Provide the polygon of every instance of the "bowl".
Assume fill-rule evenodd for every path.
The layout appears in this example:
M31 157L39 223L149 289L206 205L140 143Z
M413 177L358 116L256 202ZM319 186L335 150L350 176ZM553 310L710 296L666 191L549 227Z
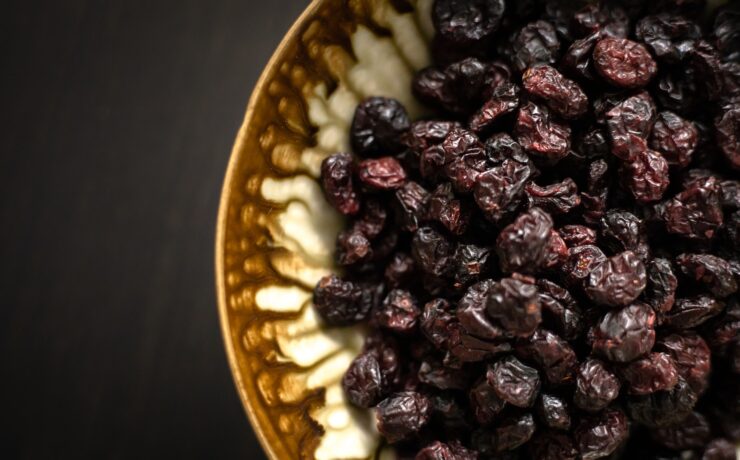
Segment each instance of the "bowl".
M409 91L412 74L430 63L428 44L432 35L431 0L411 1L407 10L400 11L388 0L317 0L311 3L291 28L269 62L255 88L232 153L223 188L218 221L216 249L217 290L221 324L230 366L239 395L256 433L270 458L358 459L379 456L379 439L371 412L350 407L341 390L341 376L362 345L363 331L357 328L328 328L321 324L311 305L313 285L323 276L335 270L332 256L335 238L344 221L325 201L317 181L321 162L330 153L349 150L348 129L357 103L369 95L391 96L403 102L414 119L424 113Z

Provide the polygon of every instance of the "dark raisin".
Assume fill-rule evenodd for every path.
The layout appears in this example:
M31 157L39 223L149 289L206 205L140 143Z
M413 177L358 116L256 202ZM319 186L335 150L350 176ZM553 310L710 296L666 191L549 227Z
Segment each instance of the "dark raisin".
M376 416L378 430L388 442L395 443L413 436L419 432L429 421L432 407L428 398L420 393L409 391L392 394L377 405Z
M649 261L646 267L647 273L647 286L644 292L646 301L657 313L664 313L668 311L673 307L675 300L675 295L678 284L678 281L673 271L670 261L660 258L656 258Z
M488 248L470 244L460 244L457 248L454 258L455 262L455 268L453 280L454 287L458 288L466 286L478 281L482 274L488 270L488 263L491 256L491 252Z
M438 441L434 441L433 443L427 446L418 452L415 457L415 460L477 460L477 454L467 449L458 443L454 442L448 444Z
M620 382L614 374L607 370L603 363L598 360L589 358L581 364L576 375L576 389L573 398L575 405L584 410L590 412L597 412L608 406L619 395L620 387Z
M375 189L384 190L397 189L403 186L406 181L406 173L403 167L395 158L389 157L374 159L368 159L361 162L358 167L358 177L363 184Z
M412 123L410 129L403 135L402 140L405 146L413 152L418 158L422 152L431 146L441 144L449 133L454 128L461 128L460 124L455 122L443 120L423 120Z
M546 279L541 279L537 281L538 289L538 295L542 310L543 322L546 326L558 332L560 336L568 340L573 340L577 338L582 334L585 325L582 312L575 300L567 290Z
M485 170L485 156L483 152L483 146L476 135L469 131L462 129L452 129L441 145L444 155L445 169L445 174L451 182L455 190L463 193L472 191L478 175Z
M538 431L529 444L530 448L529 450L532 458L540 460L576 460L580 457L572 439L566 434L560 432L550 431L542 432Z
M721 113L717 118L715 123L717 144L733 168L740 169L740 104L733 104L724 107Z
M426 215L428 219L437 221L445 227L451 233L455 235L461 235L467 230L471 217L471 210L466 206L464 201L457 198L454 194L450 183L442 183L432 193L427 202L427 206Z
M661 338L656 344L656 349L664 352L670 355L675 363L679 374L685 380L695 393L701 395L707 387L711 363L711 356L709 348L705 341L698 335L691 333L684 333L682 334L674 334Z
M421 227L416 231L412 240L412 254L415 262L420 269L427 273L437 276L445 276L452 270L452 258L454 255L455 249L454 245L441 234L430 227Z
M664 111L659 113L655 122L650 140L650 147L661 152L669 165L676 166L682 168L687 166L690 162L694 151L698 143L698 130L692 122L684 119L672 112L668 111Z
M554 68L548 65L536 65L526 70L522 77L523 87L530 96L544 102L547 107L557 114L568 119L579 118L588 111L588 98L576 83L564 77Z
M530 102L520 106L515 129L517 139L521 146L530 153L552 160L556 160L566 156L570 148L570 126L554 119L547 108L536 105Z
M697 40L689 50L687 56L687 63L696 75L696 81L699 87L699 96L704 100L715 101L720 97L723 89L723 81L724 77L719 55L717 51L711 44L704 40Z
M487 380L499 397L505 401L517 407L531 407L534 403L540 388L540 381L538 373L535 369L525 365L513 356L508 356L499 360L494 364L489 366L486 374Z
M561 182L542 187L532 182L527 185L525 189L530 207L538 207L551 214L563 214L567 213L578 206L581 201L576 183L570 178L567 178Z
M657 72L657 65L648 51L642 44L627 39L611 38L603 38L597 42L593 52L594 66L601 76L609 83L615 86L627 88L637 88L646 86Z
M644 222L632 213L620 210L613 210L608 212L601 221L601 235L604 242L609 249L615 252L629 251L633 251L642 261L646 261L649 257L649 249Z
M469 398L474 417L480 424L485 425L489 424L496 419L496 416L502 411L507 403L498 396L493 388L489 383L487 379L482 378L472 387L469 393Z
M398 288L407 283L412 279L415 273L415 266L413 258L409 255L403 252L399 252L394 254L385 269L384 276L387 285L391 288Z
M435 0L432 14L435 29L443 39L457 46L467 47L488 39L498 28L503 16L505 7L504 0Z
M593 68L593 50L596 44L602 36L602 33L596 32L585 37L574 41L565 52L560 62L563 72L572 77L584 81L591 81L595 79L595 72Z
M496 222L513 213L521 203L524 193L524 187L534 174L532 166L528 163L523 163L513 159L507 159L500 165L478 175L474 188L474 194L475 202L489 220Z
M597 246L591 245L583 245L569 248L568 257L565 263L561 268L562 271L568 284L574 286L581 286L588 278L592 270L606 261L606 257L602 251Z
M469 374L459 369L453 369L445 366L438 360L428 358L423 360L420 365L417 375L420 382L433 387L444 390L450 389L461 390L466 389L469 384Z
M345 392L348 398L354 405L365 408L374 406L389 394L399 379L400 365L399 353L393 345L386 343L381 346L369 348L354 359L343 378L342 383Z
M647 139L651 132L652 127L656 117L656 108L648 93L644 91L628 98L617 104L605 113L607 127L611 140L612 148L611 152L619 158L625 161L630 162L637 160L639 155L647 149Z
M351 265L370 258L372 255L371 241L363 234L355 230L342 231L337 237L336 252L336 260L339 265Z
M587 460L596 459L608 456L614 452L622 442L627 439L629 432L629 428L627 418L621 410L615 409L608 409L597 415L584 417L576 428L574 435L582 459Z
M649 149L645 149L636 153L633 161L624 164L620 171L622 182L625 187L639 203L648 203L660 200L669 184L668 172L669 166L666 160L659 152Z
M737 451L737 447L732 443L726 439L721 438L717 438L707 444L702 456L702 460L736 460Z
M721 190L716 178L710 177L703 180L694 181L685 189L662 206L659 211L659 215L665 223L666 228L669 232L693 239L712 239L723 220L723 215L721 207Z
M448 301L444 299L438 298L430 301L425 304L420 320L420 328L422 332L431 343L436 347L440 349L446 348L447 342L447 332L449 327L455 320L455 316L451 311L451 307Z
M527 68L537 63L554 64L557 60L560 47L560 43L555 29L552 24L546 21L539 20L528 24L512 36L507 50L510 56L511 61L516 69L520 72L524 72Z
M631 396L628 400L627 406L630 417L638 423L655 428L670 426L680 422L690 415L697 401L697 396L685 380L679 378L678 383L670 390L657 392L642 396Z
M605 3L593 3L584 7L574 14L573 18L574 28L576 33L581 36L590 34L601 31L613 37L626 37L629 31L629 19L625 11L617 5Z
M538 329L532 336L518 344L516 348L519 355L538 364L550 384L557 385L571 383L574 379L574 375L577 364L577 358L575 353L568 343L553 333L544 329Z
M487 292L486 311L488 317L498 322L510 336L526 337L532 334L541 321L541 308L537 292L537 287L533 284L513 278L504 278L499 282L493 283Z
M563 399L556 396L542 393L537 403L537 413L541 421L550 428L561 430L569 430L571 425L571 418L567 402Z
M731 4L720 9L715 18L713 29L717 47L725 61L731 61L740 62L740 46L737 41L740 39L740 10L733 8Z
M392 331L400 333L408 333L416 327L421 312L417 305L416 300L407 290L395 289L388 293L381 305L374 313L374 318L380 326Z
M567 246L556 230L551 230L549 235L545 259L543 264L543 268L548 270L560 267L568 258L568 248Z
M726 307L723 301L704 295L694 297L677 299L673 307L665 316L665 322L674 329L686 329L695 327L705 322L712 317L717 315Z
M593 341L592 345L594 353L616 362L628 362L649 352L653 347L655 340L655 325L656 315L650 307L644 304L638 303L620 309L607 312L596 325L593 331Z
M480 338L490 340L502 338L504 336L504 332L502 328L488 317L486 313L486 305L489 292L494 284L493 280L485 280L470 286L458 303L458 307L456 313L458 320L467 333Z
M637 39L646 44L659 61L666 63L679 63L689 50L693 48L695 40L701 37L701 30L699 25L681 16L668 13L662 13L657 15L645 16L637 22L635 32Z
M651 353L645 357L635 360L624 367L621 371L621 376L625 381L630 394L641 395L649 394L658 391L669 390L677 384L678 380L678 373L676 365L671 357L665 353Z
M471 116L469 123L470 129L477 133L481 133L489 129L495 125L497 121L509 114L513 113L519 106L519 87L513 83L503 82L494 89L489 98L480 109Z
M683 274L693 281L701 284L706 287L709 292L718 297L726 297L737 292L738 288L731 264L722 258L709 254L682 254L677 257L676 262Z
M513 416L508 417L498 423L493 430L495 442L495 450L498 452L504 452L513 450L521 446L531 439L534 433L536 428L533 415L526 413L521 415Z
M569 247L592 245L596 243L597 237L596 231L586 226L580 225L565 225L557 230L561 237Z
M321 279L314 290L313 300L314 306L321 317L330 326L342 326L356 323L365 319L374 305L375 295L368 289L364 289L360 286L350 281L345 281L334 275L329 275Z
M703 415L697 412L693 412L678 424L673 426L659 428L651 431L651 438L664 447L674 450L679 450L694 449L704 447L710 439L711 433L709 423Z
M382 97L371 97L359 104L355 112L351 128L351 141L354 152L362 156L376 156L392 154L400 152L403 148L400 138L410 127L410 122L407 112L401 103L394 99Z
M503 229L496 240L496 249L499 259L501 270L508 273L513 272L535 273L545 261L547 244L553 226L553 222L550 216L539 208L533 208L522 214L511 224Z
M347 215L356 214L360 209L360 199L353 183L354 161L351 155L347 153L337 153L328 157L322 162L321 169L321 182L325 197L330 204L341 213Z
M395 195L401 228L406 231L413 232L417 230L424 216L429 196L429 192L416 182L408 181L395 192Z
M646 287L646 273L645 266L632 251L626 251L608 259L591 270L585 284L585 291L591 300L599 304L610 306L623 306L627 305L636 299Z

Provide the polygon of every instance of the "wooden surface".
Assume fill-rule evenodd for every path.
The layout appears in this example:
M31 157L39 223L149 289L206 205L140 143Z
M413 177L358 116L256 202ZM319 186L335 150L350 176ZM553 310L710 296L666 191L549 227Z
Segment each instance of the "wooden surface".
M247 422L231 380L220 335L214 289L213 257L214 227L221 184L230 149L254 83L276 45L307 2L303 0L171 0L61 1L4 0L0 17L0 390L2 458L264 458Z

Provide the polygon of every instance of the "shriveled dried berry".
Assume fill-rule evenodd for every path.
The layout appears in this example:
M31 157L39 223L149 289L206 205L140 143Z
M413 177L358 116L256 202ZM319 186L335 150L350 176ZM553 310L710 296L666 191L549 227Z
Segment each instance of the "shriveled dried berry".
M491 257L491 251L486 247L472 245L460 244L457 248L454 258L455 262L455 269L453 277L453 285L457 288L467 286L479 280L482 274L488 270L488 262Z
M677 425L660 428L651 431L651 438L663 446L673 450L679 450L694 449L704 447L709 441L711 434L711 430L708 422L704 416L697 412L693 412Z
M529 444L531 457L540 460L577 460L579 454L570 436L561 432L551 431L542 432L538 431Z
M439 441L435 441L421 450L415 455L415 460L477 460L477 454L467 449L460 444L454 442L447 444Z
M572 179L568 178L561 182L542 187L532 182L527 185L525 189L530 207L538 207L551 214L563 214L567 213L578 206L581 201L576 183Z
M635 200L641 203L648 203L657 201L661 199L669 184L668 170L669 166L666 160L659 152L648 149L644 149L636 154L633 161L623 164L621 171L622 182L627 190L631 193Z
M454 235L461 235L467 230L471 217L470 209L464 205L463 201L455 197L450 183L442 183L432 193L427 201L426 217L431 220L436 220Z
M571 341L577 338L582 334L585 325L582 312L575 300L567 290L544 278L537 281L538 289L538 295L542 310L543 320L544 325L556 331L565 339Z
M383 346L371 348L355 358L344 375L342 382L343 387L348 398L354 405L365 408L371 407L377 404L391 392L399 377L400 365L398 352L395 347L388 344Z
M415 273L415 266L413 258L406 253L399 252L394 254L385 269L384 276L387 285L391 288L398 288L410 281L413 277Z
M740 12L729 3L727 6L720 9L716 15L713 30L717 46L724 60L740 62L740 45L738 45L738 39L740 39Z
M628 362L650 351L655 343L655 325L656 315L650 307L644 304L637 303L620 309L607 312L596 325L593 331L593 342L592 346L594 353L616 362Z
M548 330L538 329L532 336L518 344L516 348L518 355L539 365L549 383L555 385L568 384L574 380L574 373L577 366L577 358L575 353L567 342Z
M469 123L470 129L477 133L481 133L491 128L503 117L514 112L519 107L519 87L513 83L503 82L493 90L490 97L478 111L471 116Z
M669 390L677 384L679 375L676 365L671 357L665 353L651 353L645 357L635 360L624 367L621 371L621 375L627 384L629 394L642 395L649 394L658 391Z
M524 193L524 187L534 174L534 168L528 163L523 163L513 159L507 159L500 165L478 175L474 188L474 195L475 201L486 217L493 222L497 222L514 212L521 203Z
M513 278L504 278L499 282L493 283L487 291L486 308L487 316L500 324L508 335L526 337L532 334L541 321L541 310L536 285Z
M420 393L409 391L392 394L377 405L376 416L378 430L388 442L393 443L406 439L418 433L429 421L432 407L428 398Z
M520 106L515 129L517 139L521 146L530 153L552 160L557 160L566 156L570 148L570 127L554 119L547 108L538 106L530 102Z
M435 29L443 39L457 46L464 47L474 45L489 38L498 28L503 16L505 7L503 0L435 0L432 14Z
M529 67L537 63L554 64L557 60L560 47L560 43L555 29L552 24L546 21L539 20L528 24L521 29L515 34L511 38L508 50L511 61L516 69L520 72L524 72Z
M413 232L417 230L423 218L429 196L428 191L414 181L408 181L399 188L395 193L395 202L397 205L398 216L403 230Z
M330 275L322 278L315 288L313 299L314 306L321 317L330 326L342 326L357 323L367 317L376 300L375 295L370 289L363 290L362 287L350 281L343 280L335 275Z
M461 390L468 388L469 377L468 373L459 369L455 369L444 366L441 361L427 358L421 362L417 375L420 382L433 387L444 390L452 389Z
M587 460L596 459L608 456L616 450L619 446L627 437L629 433L629 428L627 418L621 410L615 409L608 409L600 414L586 417L581 421L575 431L575 439L582 459Z
M439 349L445 349L447 344L447 335L450 325L455 321L455 317L451 310L451 306L447 300L439 298L430 301L425 304L420 320L420 328L422 332L431 343Z
M597 239L597 235L596 231L586 226L580 225L565 225L557 230L561 237L569 247L592 245L596 243Z
M683 274L693 281L701 284L714 295L718 297L726 297L737 292L738 286L733 268L730 263L719 257L709 254L682 254L677 257L676 262Z
M723 153L732 167L740 170L740 104L732 104L725 107L717 119L715 123L717 143Z
M661 338L656 344L656 349L664 352L670 355L676 364L679 375L684 379L696 394L701 395L705 390L709 382L708 381L711 365L711 354L708 346L702 337L692 333L684 333L680 334L674 334Z
M474 417L480 424L485 425L490 424L503 409L507 403L496 394L492 386L488 383L487 379L483 378L472 387L469 393L469 398Z
M563 72L572 77L584 81L591 81L595 79L595 71L593 68L593 50L596 44L603 35L599 31L582 38L574 41L565 52L560 62Z
M354 161L351 155L347 153L337 153L328 157L322 162L321 169L321 177L322 187L325 196L331 205L342 214L349 215L357 213L360 209L361 203L353 182L354 165Z
M352 221L351 227L352 231L360 233L370 240L372 240L379 236L385 228L388 215L386 208L377 200L373 198L365 198L360 214Z
M615 252L632 251L644 262L649 258L649 249L644 222L632 213L622 210L613 210L608 212L601 220L601 234L603 241L609 249Z
M606 261L606 257L602 251L597 246L591 245L583 245L570 248L568 258L565 263L561 268L569 285L580 287L588 278L592 270Z
M461 128L462 126L457 122L442 120L421 120L412 123L409 130L402 136L402 141L405 147L413 151L416 156L420 156L422 152L431 146L441 144L442 142L453 128Z
M529 412L521 415L508 417L496 425L493 431L495 442L495 448L497 452L504 452L514 450L529 441L534 433L536 428L533 416Z
M421 312L417 305L416 300L407 290L395 289L388 293L380 307L374 313L374 318L380 326L392 331L400 333L408 333L416 327Z
M376 159L368 159L361 162L358 167L358 177L363 184L375 189L386 190L397 189L404 185L407 176L405 170L397 160L391 157L385 157Z
M617 377L607 369L601 361L589 358L581 364L576 375L576 389L573 398L575 405L581 409L590 412L597 412L608 406L619 394L621 384Z
M383 97L371 97L359 104L355 112L350 132L353 151L362 157L386 155L400 152L403 146L399 139L410 128L410 122L407 112L401 103L395 99Z
M585 291L591 300L599 304L610 306L622 306L627 305L636 299L646 287L646 273L645 266L632 251L626 251L608 259L591 270L585 284Z
M491 340L503 338L504 334L504 330L494 321L487 316L486 311L486 306L489 292L495 283L491 280L484 280L469 287L458 303L456 314L461 326L468 333L479 338Z
M665 322L674 329L686 329L695 327L705 322L712 317L717 315L724 309L725 305L722 301L705 295L702 295L691 298L685 298L677 299L672 309L665 316Z
M538 208L532 208L526 213L521 214L513 223L503 229L496 240L496 249L502 271L507 272L520 272L533 273L537 271L544 262L547 254L546 250L553 224L551 217L545 212Z
M363 234L355 230L342 231L338 236L336 248L336 259L338 264L344 266L354 264L370 258L372 255L371 241Z
M655 122L650 140L650 144L651 148L660 151L669 165L682 168L687 166L690 162L694 151L698 144L698 131L694 124L669 111L665 111L659 113Z
M646 267L647 273L647 284L644 296L647 303L658 313L664 313L668 311L673 307L675 300L675 295L678 284L678 281L673 271L670 261L662 258L656 258L649 261Z
M620 6L609 3L592 3L577 11L573 16L573 27L579 35L586 35L600 31L614 37L626 37L629 31L629 19L626 13Z
M681 192L662 206L659 210L659 214L669 232L693 239L712 239L723 220L723 215L721 207L721 189L717 180L712 177L701 180L696 180Z
M689 20L682 16L669 13L662 13L656 15L646 16L637 22L635 32L637 39L646 44L659 61L667 63L679 63L687 53L694 45L694 41L701 37L701 30L698 24Z
M523 88L532 97L542 101L555 113L567 119L579 118L588 111L588 98L578 84L566 78L554 68L548 65L536 65L526 70L522 77Z
M440 233L430 227L421 227L416 231L412 240L412 255L417 266L426 273L437 276L444 276L450 273L453 266L452 259L454 255L455 247Z
M570 429L571 423L571 418L567 402L562 398L556 396L543 393L538 400L536 408L540 420L546 425L551 428L561 430L566 430Z
M605 38L597 42L593 54L595 68L606 81L615 86L627 88L639 88L647 85L657 72L657 65L648 51L642 44L627 39Z
M670 390L657 392L642 396L631 396L628 400L627 407L630 417L637 422L646 426L656 428L669 426L680 422L690 415L697 401L697 396L685 380L680 377L678 383Z
M708 443L705 449L701 460L736 460L737 447L732 443L726 439L722 438L717 438Z
M486 374L488 382L492 387L498 396L505 401L515 406L524 408L531 407L534 403L540 388L540 381L538 373L535 369L524 364L511 355L498 360L495 364L489 366Z
M612 145L612 154L625 161L630 162L637 160L638 155L647 150L647 139L651 132L652 127L656 117L656 108L649 94L643 91L620 102L605 113L607 127Z

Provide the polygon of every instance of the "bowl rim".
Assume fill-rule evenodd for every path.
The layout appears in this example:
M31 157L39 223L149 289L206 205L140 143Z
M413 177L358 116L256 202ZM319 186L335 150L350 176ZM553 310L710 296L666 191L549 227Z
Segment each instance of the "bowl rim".
M222 186L217 219L215 242L215 276L218 308L221 332L230 370L236 389L253 430L268 458L272 460L279 460L278 454L273 447L278 438L271 439L256 415L257 410L252 404L252 396L242 380L231 334L226 295L224 261L225 241L229 207L237 166L242 158L244 144L250 129L257 101L267 85L276 75L281 64L287 56L287 49L299 36L306 24L317 12L323 0L312 0L292 24L272 54L251 92L243 122L237 133L230 155Z

